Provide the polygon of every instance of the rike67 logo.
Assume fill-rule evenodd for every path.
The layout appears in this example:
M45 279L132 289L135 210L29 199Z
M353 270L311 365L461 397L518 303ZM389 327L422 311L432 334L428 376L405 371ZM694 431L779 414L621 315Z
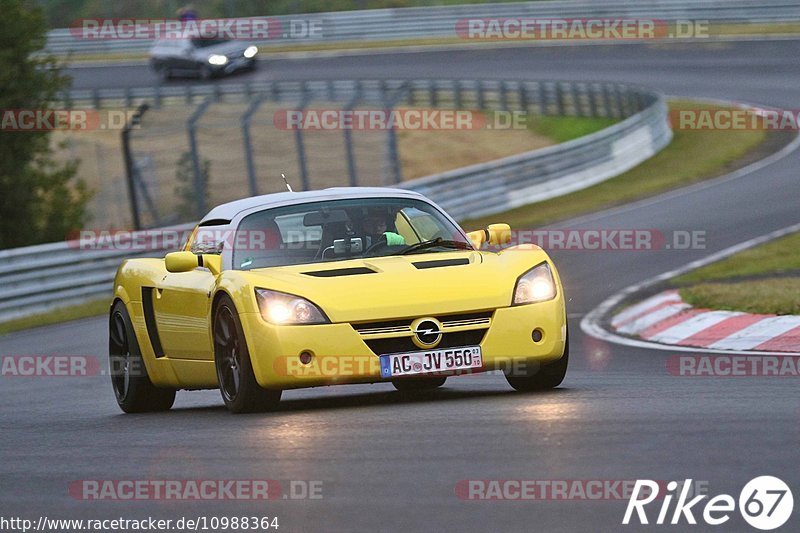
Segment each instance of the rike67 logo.
M791 490L781 479L771 476L760 476L749 481L740 492L738 500L738 510L745 521L754 528L761 530L773 530L785 524L792 514L794 502ZM682 485L673 480L667 484L667 492L662 501L655 523L659 525L683 523L697 525L696 512L706 524L713 526L725 524L736 510L737 503L733 496L725 494L716 495L700 505L709 495L702 494L689 499L692 480L686 480ZM648 515L645 507L659 497L659 484L652 480L637 480L627 506L622 524L628 525L635 516L634 523L638 522L643 525L649 524L653 517ZM671 509L672 503L677 495L675 506Z

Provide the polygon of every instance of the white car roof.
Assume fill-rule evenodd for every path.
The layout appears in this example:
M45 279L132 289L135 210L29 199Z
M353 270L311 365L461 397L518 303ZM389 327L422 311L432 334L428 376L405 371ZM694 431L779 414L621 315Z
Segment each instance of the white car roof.
M427 198L419 193L409 190L393 188L373 187L338 187L321 190L298 192L283 192L245 198L220 205L214 208L201 220L200 224L210 221L231 221L241 212L255 208L268 208L327 200L358 198L418 198L430 202Z

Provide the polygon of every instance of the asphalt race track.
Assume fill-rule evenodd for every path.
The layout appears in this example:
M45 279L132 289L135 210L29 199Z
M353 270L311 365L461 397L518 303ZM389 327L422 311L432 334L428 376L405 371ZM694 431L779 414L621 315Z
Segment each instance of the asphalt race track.
M562 224L581 229L613 228L706 231L706 250L552 252L564 279L570 316L571 368L562 388L542 394L517 395L498 374L451 378L444 389L406 400L389 385L335 387L285 393L282 408L277 414L229 416L217 392L179 393L175 409L166 414L126 416L118 412L108 378L1 378L0 514L33 518L178 518L182 516L278 516L282 531L438 531L606 531L652 529L660 526L620 526L627 501L462 501L454 491L459 480L506 479L563 480L702 480L713 494L738 494L746 482L759 475L780 476L800 496L800 470L797 465L800 436L800 402L796 378L691 378L668 375L665 364L672 352L618 346L582 335L579 319L610 295L623 288L735 244L800 221L800 153L794 153L772 165L736 180L723 180ZM279 79L372 78L498 78L610 80L640 83L673 95L725 98L796 109L800 100L800 41L486 49L262 62L260 70L216 83L228 83L250 76ZM67 493L70 482L87 479L262 479L323 481L323 499L252 502L78 501ZM108 346L105 319L93 319L0 337L0 355L62 354L106 356ZM145 86L156 82L146 67L72 68L75 88ZM737 513L719 531L753 531ZM708 530L707 526L687 526L685 521L668 529ZM796 530L798 510L783 530ZM654 503L649 514L653 522L658 511Z

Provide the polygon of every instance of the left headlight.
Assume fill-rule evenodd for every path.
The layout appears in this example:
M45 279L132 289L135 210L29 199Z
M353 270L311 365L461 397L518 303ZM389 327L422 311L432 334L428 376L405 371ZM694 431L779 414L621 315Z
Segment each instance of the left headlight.
M320 308L308 300L301 297L286 293L264 289L256 288L255 292L261 314L264 319L272 324L281 325L316 324L322 324L330 322Z
M258 50L259 49L255 46L248 46L243 53L244 57L249 59L253 57L257 54Z
M555 298L556 294L556 286L548 263L541 263L524 274L517 280L512 305L520 305L546 301Z
M208 59L208 62L213 65L224 65L228 62L228 58L224 55L223 55L213 54L215 55L211 55Z

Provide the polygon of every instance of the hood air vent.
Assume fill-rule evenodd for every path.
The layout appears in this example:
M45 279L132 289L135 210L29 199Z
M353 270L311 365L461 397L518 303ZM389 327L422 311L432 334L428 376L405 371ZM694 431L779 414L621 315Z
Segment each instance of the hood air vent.
M417 262L412 264L418 269L424 269L444 267L453 266L466 265L470 264L470 260L467 258L457 258L459 259L436 260Z
M365 267L355 267L351 268L346 268L317 271L305 272L303 274L316 277L335 277L357 275L377 273L373 270Z

